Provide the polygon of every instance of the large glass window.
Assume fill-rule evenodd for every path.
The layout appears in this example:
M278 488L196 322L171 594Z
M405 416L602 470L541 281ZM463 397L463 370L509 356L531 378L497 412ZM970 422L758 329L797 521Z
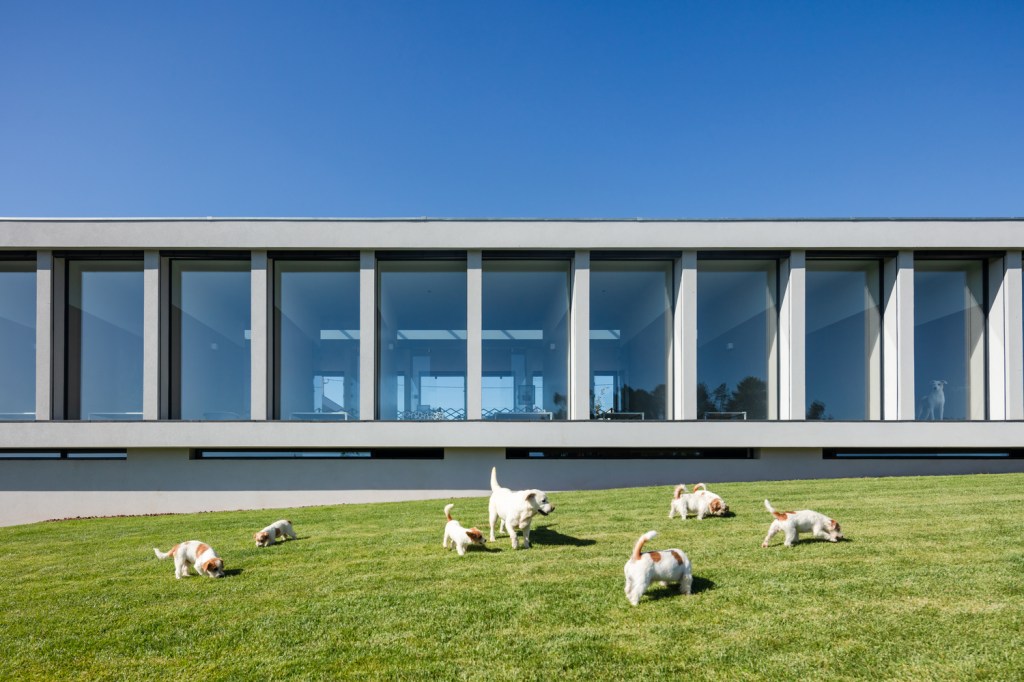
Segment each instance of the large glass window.
M286 420L342 420L359 418L359 272L357 261L278 261L274 262L275 282L274 292L275 360L275 418Z
M379 362L378 417L385 420L460 420L466 418L466 370L467 280L465 260L399 261L381 260L378 264L379 290Z
M985 321L984 262L980 260L922 260L915 260L914 291L914 350L916 417L920 420L960 420L985 418Z
M34 260L0 261L0 376L2 380L0 395L0 420L31 420L35 418L36 316L36 264Z
M248 260L206 260L174 259L171 263L171 418L195 420L244 420L250 417L251 374L250 323L250 264Z
M144 301L143 264L141 260L69 260L67 264L66 393L66 418L88 420L138 420L142 418L143 364L143 311Z
M569 274L569 262L565 260L486 260L483 265L482 330L482 416L486 419L567 419Z
M881 348L879 294L880 284L880 265L878 260L808 260L806 270L806 419L868 420L881 418Z
M591 394L591 417L598 419L666 419L669 414L667 388L671 362L672 313L671 309L673 261L669 260L635 261L596 261L591 262L590 339Z
M697 302L698 365L697 407L699 419L777 419L777 264L775 260L725 260L703 259L698 261Z

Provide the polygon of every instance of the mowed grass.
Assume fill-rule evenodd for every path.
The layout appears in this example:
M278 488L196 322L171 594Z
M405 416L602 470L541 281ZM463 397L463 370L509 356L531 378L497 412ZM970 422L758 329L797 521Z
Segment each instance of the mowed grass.
M550 494L558 510L535 524L532 549L513 551L506 536L461 558L441 548L444 501L336 506L285 510L66 521L3 529L0 547L0 679L451 679L526 680L587 679L788 680L889 679L1021 679L1024 674L1024 475L962 476L713 484L735 513L727 518L668 521L669 487ZM654 586L636 608L624 599L622 567L637 536L651 528L661 532L648 548L682 548L693 562L695 595L683 597L673 588ZM812 508L838 518L849 541L836 544L807 540L788 550L777 536L768 550L759 547L771 519L761 504L766 495L778 509ZM172 560L158 561L152 551L189 538L207 541L225 559L228 577L174 580ZM254 548L251 532L280 517L292 519L300 539L265 549ZM487 498L455 499L454 517L486 530Z

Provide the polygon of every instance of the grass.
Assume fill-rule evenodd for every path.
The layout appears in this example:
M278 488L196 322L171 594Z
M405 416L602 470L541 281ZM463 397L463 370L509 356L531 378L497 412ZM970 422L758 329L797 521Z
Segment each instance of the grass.
M599 680L674 677L688 680L1021 679L1024 664L1024 474L713 484L736 515L700 521L667 520L670 487L551 494L557 510L534 527L533 549L513 551L506 536L461 558L440 548L444 501L337 506L288 510L63 521L4 529L0 553L0 679L378 679ZM661 532L648 548L682 548L694 564L695 594L689 598L655 585L635 609L624 599L622 567L637 536L652 528ZM813 508L838 518L849 541L837 544L809 541L784 549L778 535L769 549L759 548L770 518L761 505L767 495L778 509ZM227 579L174 579L172 561L157 561L151 551L188 539L206 540L226 560ZM292 519L300 540L257 550L250 533L282 516ZM468 525L486 526L487 498L458 499L453 514Z

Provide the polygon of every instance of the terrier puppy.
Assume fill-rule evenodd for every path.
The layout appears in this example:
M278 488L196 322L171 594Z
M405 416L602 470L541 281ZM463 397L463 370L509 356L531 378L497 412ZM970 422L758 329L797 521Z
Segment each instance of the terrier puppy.
M260 531L253 534L253 538L257 547L264 547L273 545L278 539L286 536L293 540L298 539L289 520L283 519L271 524Z
M533 517L538 513L545 516L556 509L549 502L545 493L536 489L514 491L499 486L496 476L496 468L492 468L491 477L492 494L489 501L490 541L495 542L494 530L496 521L501 520L501 525L508 531L513 549L519 547L515 528L519 528L523 531L524 548L530 548L529 534Z
M454 545L457 552L460 556L464 555L467 547L471 544L483 546L485 541L481 531L474 527L469 529L464 528L458 521L453 519L450 513L455 504L449 504L444 507L444 511L447 521L444 532L442 547L448 550L449 546L449 540Z
M190 567L194 568L197 574L215 578L224 577L224 563L210 546L200 541L193 540L177 544L165 553L156 548L152 548L158 559L163 560L173 555L175 566L175 578L188 577Z
M687 493L685 484L679 484L675 489L673 498L670 504L669 519L673 518L677 513L684 521L689 513L694 513L699 521L708 515L715 516L723 516L728 511L728 507L720 496L707 490L705 484L699 483L693 486L693 493Z
M665 585L669 583L678 583L680 593L690 595L692 585L692 574L690 560L681 550L673 549L641 553L644 544L656 536L657 532L652 530L641 536L635 545L631 556L624 566L626 597L633 606L638 605L640 598L652 582L656 580Z
M779 512L774 509L767 499L763 502L768 511L775 517L761 546L768 547L769 542L774 535L780 532L784 533L784 545L790 547L797 541L799 532L811 532L815 538L835 542L844 538L840 525L837 521L815 511L811 510L806 510Z

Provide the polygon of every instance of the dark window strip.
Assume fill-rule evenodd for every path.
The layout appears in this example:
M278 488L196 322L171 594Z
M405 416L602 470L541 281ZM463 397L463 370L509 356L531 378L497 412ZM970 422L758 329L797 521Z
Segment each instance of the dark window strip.
M206 449L194 451L193 459L266 460L273 459L420 459L439 460L444 458L444 450L440 448L368 448L304 449L252 449Z
M1024 458L1024 449L1012 448L860 448L826 448L822 450L824 459L1019 459Z
M309 260L318 261L331 261L335 260L340 261L348 261L359 260L360 256L358 251L346 250L333 250L313 251L307 250L285 251L278 250L268 252L268 257L272 260L289 261L293 260L298 261L305 261Z
M25 449L5 449L0 451L0 460L30 460L34 461L71 460L127 460L127 454L125 450L109 449L45 449L41 450Z
M753 449L745 448L670 449L647 448L507 448L506 459L596 459L600 460L617 459L754 459Z

